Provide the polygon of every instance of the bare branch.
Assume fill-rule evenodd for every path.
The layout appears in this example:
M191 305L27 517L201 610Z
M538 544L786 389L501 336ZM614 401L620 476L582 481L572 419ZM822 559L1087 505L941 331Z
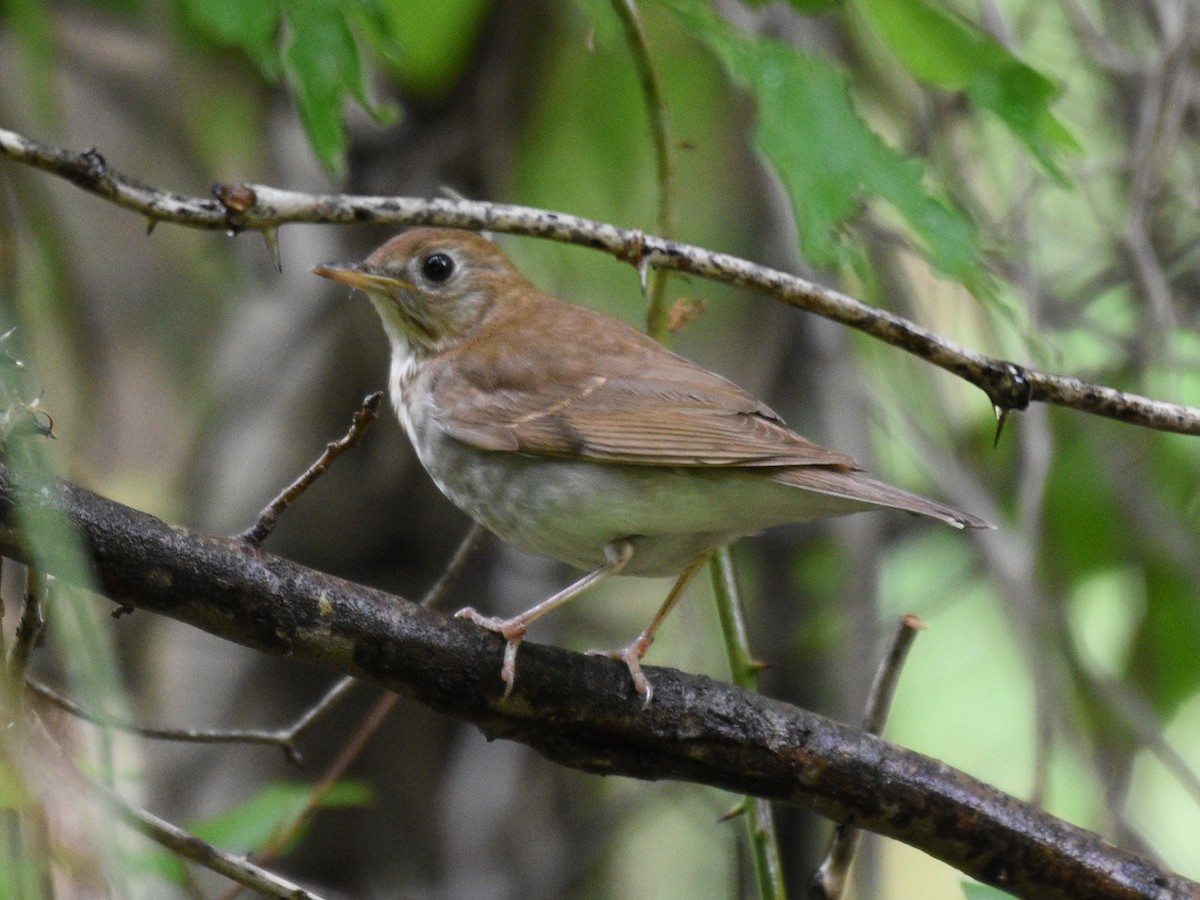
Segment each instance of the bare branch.
M802 805L822 815L907 842L976 878L1022 896L1112 898L1200 895L1200 886L938 762L784 703L705 678L649 666L656 700L647 711L629 691L627 671L613 661L533 644L523 647L522 667L512 699L502 703L494 671L504 642L493 634L396 597L301 567L228 538L202 536L109 501L68 483L17 498L11 473L0 466L0 545L6 555L22 558L21 543L13 532L14 506L44 514L52 509L72 520L95 565L98 582L114 602L163 614L252 648L356 675L480 728L486 735L524 742L558 763L586 771L648 779L673 778ZM58 568L53 548L45 548L47 572Z
M613 10L623 26L648 110L655 153L658 196L656 228L662 237L674 239L674 219L673 165L671 150L671 131L665 95L651 56L647 36L635 0L612 0ZM670 310L666 303L666 281L662 269L656 269L647 293L649 301L646 322L646 333L664 343L669 335Z
M327 444L325 449L314 463L261 511L254 524L236 536L253 547L259 547L274 529L282 512L325 473L334 460L347 450L358 444L377 417L383 394L378 391L367 396L353 416L351 426L343 437Z
M882 735L899 680L899 676L915 638L926 626L916 615L908 614L901 617L878 668L869 693L863 726L869 734ZM819 900L837 900L843 895L848 875L859 841L861 829L843 822L835 830L831 844L823 860L809 883L809 897Z
M48 586L46 576L31 566L26 569L26 587L21 610L8 660L8 675L14 685L18 685L24 674L28 660L41 637L45 621L43 609L43 602Z
M354 682L352 678L340 679L321 699L287 727L273 730L253 729L169 729L141 725L91 711L32 678L26 678L26 685L35 694L73 716L97 725L139 735L151 739L196 743L223 743L264 744L279 747L289 762L299 767L301 759L294 742L301 732L331 708Z
M187 197L150 188L111 169L95 149L77 153L37 142L0 128L0 155L63 177L83 189L157 221L231 232L272 229L290 223L429 225L494 231L549 239L604 251L632 264L676 271L752 290L858 330L919 357L981 388L998 410L1021 410L1033 401L1052 404L1158 430L1200 435L1200 408L1171 403L1025 367L970 350L908 320L802 278L721 253L571 215L513 205L460 200L306 194L253 184L236 185L237 204L226 205L214 198Z

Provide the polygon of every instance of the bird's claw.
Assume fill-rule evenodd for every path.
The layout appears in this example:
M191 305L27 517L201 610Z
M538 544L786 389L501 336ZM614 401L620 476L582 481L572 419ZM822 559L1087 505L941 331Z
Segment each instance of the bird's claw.
M592 650L587 651L587 655L603 655L620 662L624 663L628 670L636 693L642 700L642 709L646 709L649 705L653 696L653 689L641 668L640 661L648 649L648 643L639 638L623 648L606 651Z
M499 635L507 641L501 672L501 678L506 685L501 699L506 699L511 695L515 679L515 667L517 651L527 629L527 624L519 619L506 619L484 616L470 606L455 613L455 618L468 620Z

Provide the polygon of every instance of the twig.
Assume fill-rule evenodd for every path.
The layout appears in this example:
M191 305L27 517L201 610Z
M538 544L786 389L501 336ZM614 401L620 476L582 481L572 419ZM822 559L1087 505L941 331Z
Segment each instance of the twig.
M140 725L90 711L43 684L27 677L24 682L32 692L72 715L97 725L139 735L151 739L199 743L231 743L266 744L279 747L289 762L299 767L302 759L295 747L295 740L304 729L329 710L355 680L351 678L340 679L322 699L287 727L276 730L166 729Z
M259 864L267 864L273 861L314 814L325 797L345 772L350 765L361 753L370 737L377 731L399 699L397 694L389 692L382 695L358 727L353 735L310 792L303 808L293 819L282 825L255 856ZM240 894L240 889L235 889L225 896L227 900Z
M158 817L146 810L129 803L110 789L88 779L93 788L124 823L162 846L184 858L229 878L243 886L267 896L289 900L320 900L319 896L273 873L243 857L228 853L200 839L176 825Z
M443 572L422 598L419 605L428 608L436 607L448 591L466 563L477 547L486 530L482 525L473 522L459 544Z
M969 350L901 317L802 278L721 253L566 214L512 205L438 199L303 194L261 185L241 185L255 200L253 205L232 210L213 198L190 198L149 188L110 169L95 150L76 153L31 140L0 128L0 154L65 178L83 189L150 218L199 228L231 231L268 229L291 223L433 225L520 234L591 247L623 259L759 291L783 303L824 316L919 357L981 388L999 410L1020 410L1035 402L1048 403L1157 430L1200 435L1200 408L1171 403L1025 367Z
M646 34L634 0L612 0L612 7L623 26L647 106L655 153L658 195L656 229L662 237L672 240L675 236L674 218L673 164L671 154L670 120L664 92L651 56ZM646 332L660 342L665 342L669 334L670 311L666 303L666 278L663 269L655 269L649 283Z
M265 863L272 861L312 815L343 773L362 751L370 737L378 730L398 699L398 695L389 692L379 699L346 745L312 788L304 806L290 822L282 824L266 846L256 854L259 861ZM421 600L421 606L428 607L435 605L447 591L478 544L485 530L477 523L473 523L454 553L442 574ZM345 676L329 694L359 682L352 676ZM235 897L240 891L235 889L226 898Z
M758 673L763 666L754 660L751 653L730 548L725 546L718 549L709 564L714 592L733 683L747 690L758 691ZM770 804L764 799L746 796L737 810L746 817L748 838L761 900L782 900L787 896L775 819Z
M237 535L238 539L255 548L259 547L275 527L282 512L327 471L331 463L344 452L357 444L377 417L383 394L377 391L367 396L353 418L350 428L342 438L329 443L314 463L260 512L254 525Z
M916 616L909 614L901 617L885 654L877 670L868 698L862 727L870 734L881 735L894 697L900 673L916 635L927 626ZM815 900L838 900L844 892L847 877L860 837L860 829L842 822L836 827L832 841L824 859L809 882L809 896Z
M24 674L28 660L41 636L45 622L43 610L43 602L48 585L46 576L31 566L26 569L26 588L21 611L8 660L8 674L15 692Z
M1094 60L1112 74L1122 76L1135 76L1142 72L1143 66L1135 57L1110 40L1085 12L1078 0L1060 0L1074 34L1080 46L1089 49Z

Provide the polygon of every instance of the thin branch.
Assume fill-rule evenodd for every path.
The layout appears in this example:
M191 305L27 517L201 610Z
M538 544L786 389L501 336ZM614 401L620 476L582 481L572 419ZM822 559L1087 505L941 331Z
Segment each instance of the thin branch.
M1059 0L1066 14L1075 37L1080 46L1090 51L1092 58L1105 69L1114 74L1124 76L1135 76L1142 72L1143 64L1121 47L1109 39L1084 10L1078 0Z
M948 340L908 320L802 278L721 253L570 215L514 205L440 199L305 194L254 184L237 185L242 201L229 206L213 198L187 197L150 188L111 169L94 149L79 154L28 139L0 128L0 154L65 178L83 189L154 220L235 233L245 229L265 230L291 223L433 225L520 234L590 247L635 264L676 271L760 292L786 304L813 312L915 355L981 388L999 410L1021 410L1033 401L1052 404L1158 430L1200 435L1200 408L1165 402L1068 377L1045 373L982 354Z
M436 607L444 597L468 560L477 548L486 531L482 525L473 522L459 544L443 572L421 599L420 605L427 608Z
M12 684L18 686L24 674L28 660L40 639L45 622L43 610L43 602L48 585L45 575L31 566L26 569L26 588L13 642L8 659L8 674Z
M902 668L915 638L926 626L917 616L909 614L901 617L878 668L870 691L862 728L871 734L881 735L889 713ZM809 896L818 900L836 900L843 895L848 875L860 837L860 829L848 823L841 823L836 829L828 851L809 884Z
M377 417L383 394L377 391L367 396L353 416L351 426L343 437L327 444L325 449L315 462L261 511L254 524L236 537L253 547L259 547L276 526L279 516L323 474L337 457L360 442L371 425Z
M241 856L228 853L200 839L176 825L130 803L111 790L89 779L92 787L124 823L169 850L203 867L226 876L241 885L267 896L289 900L320 900L319 896L269 871Z
M288 761L297 766L301 766L301 757L294 745L300 733L331 708L353 683L355 679L347 678L339 681L313 706L307 710L289 726L274 730L248 729L171 729L146 726L90 711L45 685L31 678L26 678L25 683L32 692L71 715L93 724L134 734L151 739L197 743L221 743L264 744L279 747Z
M259 862L266 863L272 861L319 807L321 802L349 766L361 753L370 737L378 730L397 701L399 696L389 692L380 697L346 744L310 791L304 807L288 822L282 824L270 841L256 855ZM455 551L442 574L421 599L421 607L435 606L447 591L478 544L485 530L477 523L473 523ZM352 676L347 676L335 685L334 692L359 682ZM230 900L241 891L235 890L226 897Z
M560 764L590 772L650 779L672 778L801 805L819 814L909 843L972 876L1020 896L1114 898L1200 895L1200 886L943 764L812 713L734 686L656 666L645 669L655 686L655 702L648 710L630 693L626 668L610 660L529 643L522 648L522 676L510 701L502 702L494 673L505 643L496 635L396 597L314 571L231 539L197 535L65 483L17 497L11 472L0 465L0 551L22 560L22 542L13 531L16 504L29 514L64 514L77 528L103 592L115 602L162 614L252 648L352 674L414 699L443 714L474 724L489 737L522 741ZM56 574L61 562L47 546L45 569Z
M656 229L663 238L673 239L675 235L674 218L673 165L671 154L670 120L664 92L651 56L648 42L641 18L634 0L612 0L612 6L624 29L647 106L655 153L658 195ZM664 344L670 331L670 310L666 304L666 278L662 269L655 269L648 291L649 302L645 331L652 337Z
M358 727L350 739L311 790L301 811L292 819L281 826L262 849L255 854L256 859L261 865L274 861L319 808L321 803L352 763L361 753L370 737L378 730L399 699L397 694L388 692L382 695ZM234 890L227 896L231 898L238 895L241 890Z
M754 660L751 652L730 548L725 546L718 549L709 563L711 578L733 683L747 690L758 691L758 673L763 667ZM761 900L782 900L787 896L775 819L770 804L761 798L745 797L739 811L745 815L751 852Z

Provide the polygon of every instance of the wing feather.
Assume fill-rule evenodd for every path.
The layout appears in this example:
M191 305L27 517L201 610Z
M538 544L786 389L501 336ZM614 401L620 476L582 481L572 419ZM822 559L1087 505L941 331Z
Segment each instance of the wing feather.
M634 329L587 310L541 297L529 327L509 323L451 350L453 365L442 366L433 386L433 397L442 426L455 438L480 448L554 457L568 456L613 463L672 466L833 466L853 470L859 468L851 457L822 448L789 430L777 414L730 381L672 353Z

